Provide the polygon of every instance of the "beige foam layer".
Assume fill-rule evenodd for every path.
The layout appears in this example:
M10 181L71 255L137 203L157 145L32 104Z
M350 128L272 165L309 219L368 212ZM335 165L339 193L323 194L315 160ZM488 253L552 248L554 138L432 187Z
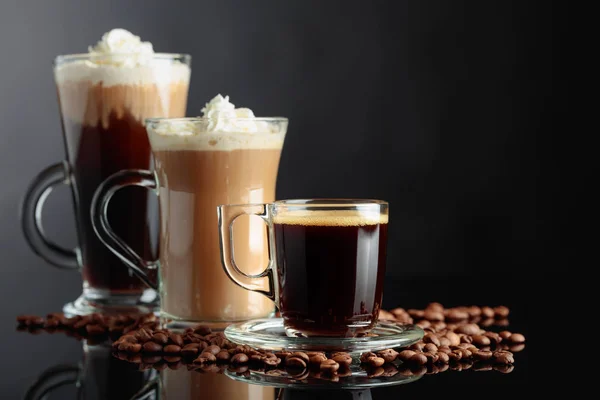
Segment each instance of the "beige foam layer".
M63 115L72 121L91 126L101 124L104 128L108 127L109 118L112 113L121 119L125 114L129 114L142 124L146 118L157 117L182 117L185 113L188 91L188 81L164 84L124 85L105 86L102 82L96 83L89 81L67 81L58 84L59 99Z
M383 224L387 224L389 218L387 214L381 214L377 212L363 211L337 210L325 211L305 211L307 210L293 211L287 210L273 216L273 220L274 224L313 226L362 226Z
M181 135L161 135L149 129L149 137L151 145L154 151L163 151L167 150L176 151L186 150L209 151L229 151L247 149L281 149L283 146L285 134L279 133L250 133L243 132L211 133L205 132L187 136Z

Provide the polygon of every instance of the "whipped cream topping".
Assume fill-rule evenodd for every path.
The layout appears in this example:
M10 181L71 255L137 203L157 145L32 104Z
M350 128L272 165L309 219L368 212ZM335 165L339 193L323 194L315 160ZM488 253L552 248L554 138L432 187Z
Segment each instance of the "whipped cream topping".
M77 82L82 81L90 81L93 85L102 82L103 86L147 84L166 84L178 82L188 82L190 77L190 67L184 63L172 60L167 57L155 57L153 46L150 42L145 42L139 37L124 29L113 29L103 35L96 45L88 47L89 58L73 61L59 62L55 68L55 76L58 83L69 81Z
M146 126L153 149L158 150L170 149L175 150L190 149L230 151L238 149L281 148L287 131L287 120L283 118L274 118L268 119L256 118L252 110L248 108L237 108L229 101L229 97L219 94L205 104L201 111L203 115L197 118L174 119L151 123Z

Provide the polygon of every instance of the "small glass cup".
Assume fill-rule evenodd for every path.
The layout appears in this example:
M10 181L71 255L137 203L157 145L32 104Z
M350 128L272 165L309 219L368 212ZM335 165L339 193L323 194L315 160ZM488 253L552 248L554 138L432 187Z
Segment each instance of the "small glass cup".
M261 293L275 302L282 316L287 336L317 336L350 337L367 332L376 324L382 299L385 271L389 203L377 200L338 199L279 200L269 204L221 205L218 210L222 262L226 273L236 284L248 290ZM269 244L269 264L263 272L251 275L242 271L236 262L234 247L234 223L237 218L246 214L259 216L267 223Z

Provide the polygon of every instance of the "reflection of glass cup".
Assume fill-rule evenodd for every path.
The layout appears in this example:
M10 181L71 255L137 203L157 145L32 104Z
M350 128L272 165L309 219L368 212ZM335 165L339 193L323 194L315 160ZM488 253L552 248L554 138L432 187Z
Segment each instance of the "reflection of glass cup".
M112 354L111 346L106 343L95 345L89 345L84 341L82 363L78 365L57 365L43 372L37 380L30 387L25 397L26 400L46 399L47 394L61 386L75 384L77 388L77 394L76 398L90 400L109 400L129 399L157 375L156 370L139 371L136 365L115 358Z
M206 130L215 120L204 118L187 118L183 119L148 119L147 129L155 161L155 172L134 170L120 172L107 179L98 189L92 207L93 223L100 239L132 269L146 279L147 271L158 267L160 279L160 296L162 317L174 321L172 327L201 323L218 324L270 316L274 310L273 302L257 293L245 291L231 282L223 272L220 257L216 207L223 203L268 202L273 200L280 157L288 122L285 118L237 118L227 121L240 130L214 133ZM153 190L158 194L161 219L159 260L151 261L134 251L112 230L105 213L113 195L120 188L133 185L142 186ZM244 244L236 253L236 260L253 275L268 262L268 245L263 223L258 219L239 220L234 233L236 241ZM252 132L246 132L249 126L253 128Z
M388 213L388 203L377 200L355 200L317 199L313 200L291 200L279 201L269 204L223 205L218 208L221 246L223 265L228 276L238 285L251 291L262 293L277 303L288 336L351 336L368 331L376 324L382 299L386 260ZM237 227L236 219L245 215L257 215L266 222L269 238L269 261L264 271L251 275L240 270L237 265L239 261L237 255L242 245L234 247L235 239L233 233ZM268 290L264 290L266 279L268 283Z
M190 74L190 56L159 53L145 57L143 63L131 65L130 60L136 55L96 55L89 54L60 56L56 58L54 67L67 159L41 172L29 188L22 205L22 225L26 238L34 251L48 262L58 267L81 270L83 275L83 294L77 301L65 307L65 313L84 314L97 311L109 311L112 306L119 311L135 311L138 306L144 311L148 311L148 300L156 298L156 294L149 291L142 281L123 266L119 259L106 248L93 232L89 211L93 195L98 185L111 174L126 168L149 168L152 162L150 146L143 121L149 117L179 117L185 115ZM114 231L127 242L132 249L147 258L156 256L158 235L156 227L158 220L155 199L142 189L122 192L112 200L108 218ZM53 187L62 183L70 185L73 196L79 247L74 250L61 249L45 236L42 226L41 213L45 200Z

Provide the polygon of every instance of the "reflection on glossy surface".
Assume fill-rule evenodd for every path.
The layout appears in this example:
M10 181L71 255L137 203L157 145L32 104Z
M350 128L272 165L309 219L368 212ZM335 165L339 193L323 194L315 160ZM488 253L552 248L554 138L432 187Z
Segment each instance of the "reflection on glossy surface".
M188 371L184 368L177 370L171 370L167 369L161 372L160 377L160 400L188 400L205 398L210 399L235 400L275 400L275 388L255 385L250 385L243 382L233 381L224 375L215 373L203 373L192 371Z
M64 365L58 364L44 371L30 387L25 396L25 400L45 399L47 395L61 387L68 385L75 385L77 389L77 399L96 400L109 400L130 399L149 380L157 375L156 370L140 371L133 364L125 363L113 357L110 345L106 343L91 345L83 341L83 358L80 364Z

